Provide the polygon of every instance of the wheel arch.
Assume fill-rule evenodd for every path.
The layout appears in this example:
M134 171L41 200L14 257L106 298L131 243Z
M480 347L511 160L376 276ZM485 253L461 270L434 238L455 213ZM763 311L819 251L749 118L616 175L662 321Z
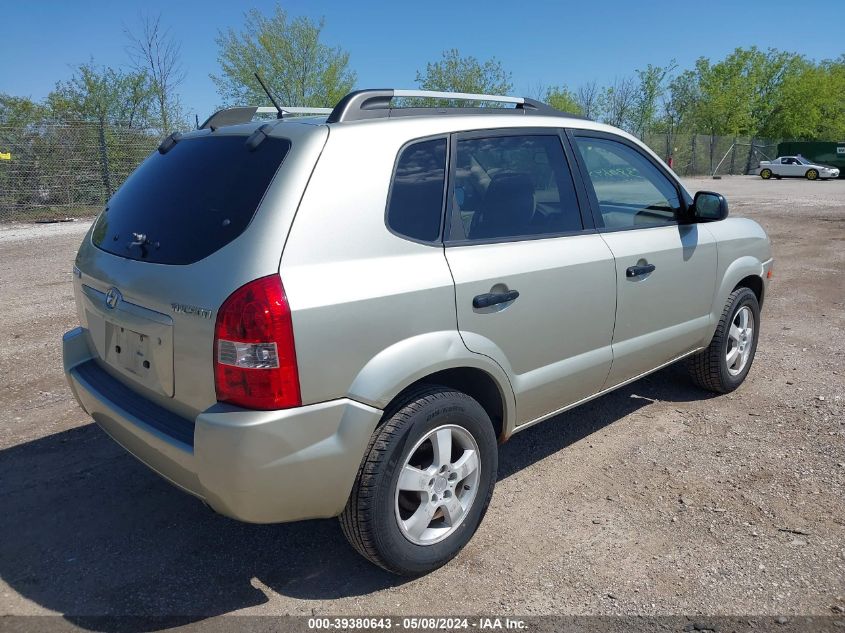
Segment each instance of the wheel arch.
M722 311L728 298L735 289L741 286L747 286L757 295L758 301L762 305L765 285L763 281L764 265L756 256L746 255L733 260L722 275L717 286L711 311L710 322L711 326L701 344L705 345L711 340L716 328Z
M516 417L514 393L508 377L500 365L488 357L468 350L456 330L423 334L397 343L385 349L368 362L356 377L348 392L351 398L385 410L400 397L407 389L423 383L439 384L459 390L475 398L488 413L499 441L504 442L512 432Z
M761 275L752 274L745 277L738 282L731 291L732 292L741 287L746 287L753 291L757 299L760 308L762 308L765 294L765 286Z

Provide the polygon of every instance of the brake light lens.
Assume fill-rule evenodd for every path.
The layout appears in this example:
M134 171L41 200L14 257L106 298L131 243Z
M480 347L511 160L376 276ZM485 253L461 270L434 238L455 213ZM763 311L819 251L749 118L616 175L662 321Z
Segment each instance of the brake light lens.
M278 275L271 275L248 283L231 294L221 306L216 319L214 346L215 389L218 401L225 402L252 409L271 410L301 406L301 400L291 315L282 283Z

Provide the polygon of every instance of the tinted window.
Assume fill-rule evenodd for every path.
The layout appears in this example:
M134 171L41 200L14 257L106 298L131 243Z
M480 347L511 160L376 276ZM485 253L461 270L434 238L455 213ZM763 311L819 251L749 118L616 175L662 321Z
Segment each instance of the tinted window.
M455 188L453 206L453 225L460 217L460 223L453 227L452 239L484 240L535 236L581 230L583 228L572 178L559 136L503 136L459 140L457 144Z
M636 150L625 144L611 140L582 137L576 137L576 145L586 165L599 205L605 228L628 228L638 226L655 226L675 223L681 206L677 191L669 179L661 173L657 167Z
M113 197L95 225L92 241L101 249L126 258L166 264L189 264L206 257L229 243L243 232L251 220L269 184L290 148L290 141L268 137L251 152L245 145L246 136L221 136L182 139L165 155L155 152L130 176Z
M432 241L439 237L445 184L446 146L446 139L427 140L405 147L398 160L390 193L387 216L388 226L398 234L417 240Z

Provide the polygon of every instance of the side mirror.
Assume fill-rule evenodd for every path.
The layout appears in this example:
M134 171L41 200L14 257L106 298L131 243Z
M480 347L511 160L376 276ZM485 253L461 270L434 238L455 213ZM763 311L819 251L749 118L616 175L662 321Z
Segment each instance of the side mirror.
M692 210L693 221L700 222L718 221L725 219L728 215L728 203L724 196L714 192L700 191L695 194Z

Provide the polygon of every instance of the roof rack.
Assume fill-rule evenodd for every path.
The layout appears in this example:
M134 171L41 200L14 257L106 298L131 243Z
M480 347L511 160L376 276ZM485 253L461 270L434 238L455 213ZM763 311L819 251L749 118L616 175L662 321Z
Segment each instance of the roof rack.
M199 129L216 129L220 127L250 122L256 114L273 114L282 119L286 114L327 116L327 123L335 123L369 119L429 115L502 114L561 116L582 119L586 117L557 110L547 104L525 97L403 89L366 89L350 92L333 108L290 107L281 105L281 113L274 107L242 106L223 109L215 113L202 124ZM391 101L397 98L420 98L513 104L513 108L467 107L391 107Z
M238 106L217 111L202 124L199 129L209 128L214 130L220 127L250 122L256 114L272 114L281 119L287 114L304 115L328 115L332 113L332 108L318 108L281 106L281 113L274 107L244 106Z
M400 116L480 114L534 114L552 116L564 116L583 119L584 117L559 111L544 103L529 98L508 96L420 90L390 89L368 89L350 92L337 104L327 119L327 123L334 123L377 118L388 118ZM432 107L414 107L392 108L390 104L394 98L423 98L468 101L476 101L514 104L515 108L455 107L440 108Z

